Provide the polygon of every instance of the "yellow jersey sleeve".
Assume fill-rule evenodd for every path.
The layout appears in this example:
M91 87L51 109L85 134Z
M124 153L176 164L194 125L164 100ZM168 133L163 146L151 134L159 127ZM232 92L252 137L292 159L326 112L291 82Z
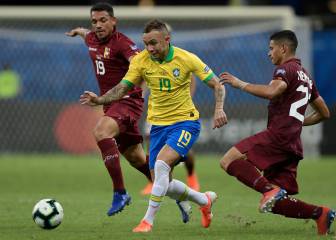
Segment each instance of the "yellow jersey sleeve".
M213 71L198 57L195 54L191 53L190 54L189 59L190 57L191 70L197 77L205 83L209 81L214 75Z
M135 85L139 85L142 81L140 66L140 58L137 57L139 56L135 56L131 61L129 67L129 68L125 76L123 77L122 82L126 84L131 87L132 87Z

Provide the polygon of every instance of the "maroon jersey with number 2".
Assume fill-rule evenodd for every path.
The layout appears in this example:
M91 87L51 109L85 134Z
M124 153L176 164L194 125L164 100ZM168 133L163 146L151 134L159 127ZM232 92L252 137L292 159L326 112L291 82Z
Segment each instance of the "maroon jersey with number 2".
M290 194L294 194L298 192L296 180L296 170L298 163L303 157L303 153L302 144L300 136L302 129L305 111L310 101L314 101L319 95L318 91L313 81L307 72L302 66L300 60L293 58L275 68L273 76L273 80L286 82L287 88L283 94L277 98L271 100L268 106L268 120L267 129L243 140L234 146L241 152L247 154L248 160L254 164L257 168L263 171L265 176L274 183L286 189Z
M139 50L133 41L123 34L119 32L115 31L110 38L104 41L100 41L96 36L94 32L90 32L86 35L85 42L89 49L90 58L91 58L98 83L100 91L100 95L104 94L119 83L127 72L129 65L129 58L139 52ZM112 102L111 104L103 106L105 115L114 119L118 124L120 132L119 136L116 138L120 152L122 153L130 146L142 142L142 137L138 127L138 123L142 114L143 106L142 90L138 87L133 87L121 100Z

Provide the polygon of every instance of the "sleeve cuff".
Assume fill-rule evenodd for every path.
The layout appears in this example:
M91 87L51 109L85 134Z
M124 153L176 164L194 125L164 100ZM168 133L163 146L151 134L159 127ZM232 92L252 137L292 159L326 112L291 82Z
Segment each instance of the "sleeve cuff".
M133 87L135 85L133 83L125 79L123 79L120 81L130 87Z
M213 71L209 76L204 79L203 82L206 83L211 79L212 79L214 75Z

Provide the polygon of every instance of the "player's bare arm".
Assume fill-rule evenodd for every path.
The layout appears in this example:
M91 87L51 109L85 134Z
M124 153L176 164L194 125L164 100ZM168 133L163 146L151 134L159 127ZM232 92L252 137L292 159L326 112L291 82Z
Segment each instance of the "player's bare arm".
M312 113L305 117L303 124L304 126L308 126L316 124L330 117L330 113L328 108L326 104L321 96L319 96L312 102L310 104L314 110Z
M103 95L99 97L94 93L89 91L85 91L80 97L80 103L83 105L87 105L91 106L102 105L108 104L114 101L121 99L129 91L131 87L130 87L126 84L122 82L120 82L120 83L110 90Z
M79 36L83 38L84 40L86 35L89 31L90 33L90 30L85 28L80 27L76 27L78 28L73 29L70 31L65 33L67 36L72 37Z
M237 88L256 96L267 99L273 99L277 97L283 93L287 88L287 84L285 81L279 80L272 80L269 85L252 84L241 80L235 76L227 72L225 72L220 74L220 82L223 84L228 84L235 88Z
M223 109L224 109L225 90L224 86L221 85L218 78L215 75L214 77L210 79L207 83L207 84L210 88L214 89L215 101L215 111L214 115L213 128L219 128L226 124L228 122L226 114Z

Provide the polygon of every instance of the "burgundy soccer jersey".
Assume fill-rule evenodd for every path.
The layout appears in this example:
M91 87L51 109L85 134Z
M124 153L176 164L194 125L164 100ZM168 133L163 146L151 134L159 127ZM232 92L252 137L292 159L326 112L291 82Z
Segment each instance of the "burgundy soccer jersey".
M300 60L293 58L284 63L276 68L273 75L273 80L281 80L286 82L287 88L283 94L279 97L270 101L268 108L268 129L276 139L277 145L284 150L293 153L298 156L303 157L302 143L300 137L304 116L308 103L314 101L319 95L319 94L314 82L306 71L302 66Z
M111 37L107 40L103 42L99 40L96 36L94 32L90 32L86 35L85 42L89 48L89 52L93 65L96 76L99 86L101 95L105 94L109 90L111 89L119 83L127 72L129 65L128 57L135 55L139 50L133 41L120 32L115 31ZM135 87L129 91L128 95L131 97L140 98L142 89L138 87Z

